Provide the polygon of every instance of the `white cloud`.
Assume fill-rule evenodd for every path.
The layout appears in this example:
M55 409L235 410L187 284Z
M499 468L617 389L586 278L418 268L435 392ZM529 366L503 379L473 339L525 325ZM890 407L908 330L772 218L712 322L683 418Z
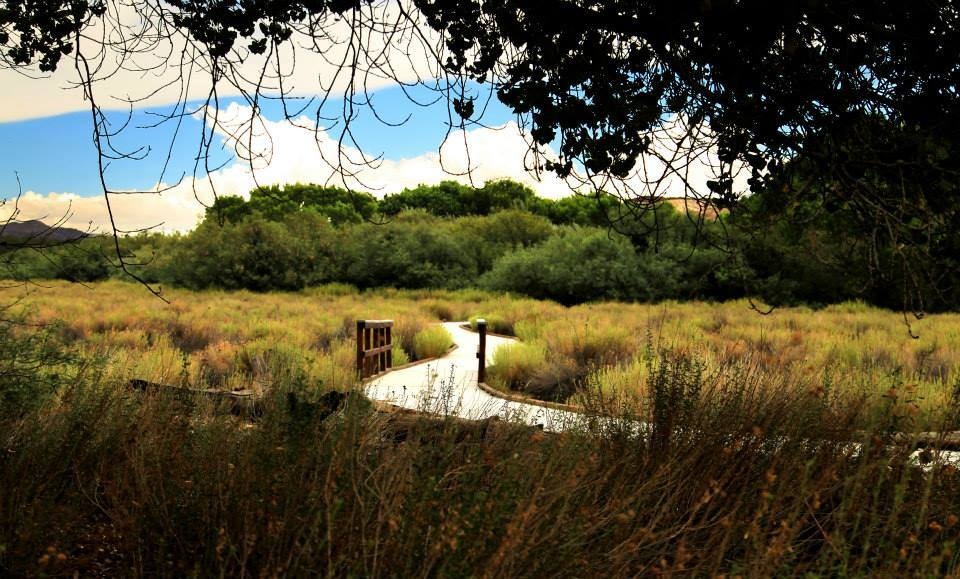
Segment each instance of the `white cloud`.
M251 108L232 103L219 114L219 132L239 158L227 167L195 180L189 179L172 187L162 184L157 186L158 193L112 194L110 200L117 227L123 231L154 227L166 231L187 231L195 226L215 194L246 196L255 186L300 182L323 183L370 191L378 197L423 183L432 184L447 179L480 185L490 179L511 178L529 185L545 197L556 197L569 194L569 186L551 174L544 174L540 181L523 166L527 145L515 123L501 127L452 132L439 151L404 159L385 159L368 165L361 162L361 154L356 148L344 147L341 154L337 141L306 118L296 119L295 123L254 118L252 139L250 129ZM55 192L46 194L29 191L16 204L19 219L43 219L48 222L66 217L68 226L109 231L110 223L105 198ZM15 207L12 201L0 209L0 217L8 217ZM345 173L335 167L342 163Z
M187 189L175 189L161 193L118 195L111 195L111 205L119 230L132 230L155 227L164 231L185 231L193 228L203 213L203 207ZM106 204L103 196L87 197L69 193L52 193L44 194L28 191L17 200L7 200L0 208L0 219L8 219L15 211L16 219L24 221L34 219L50 224L61 222L65 226L95 233L110 232L110 222Z
M256 186L298 182L322 183L370 191L378 197L423 183L432 184L446 179L481 185L488 180L507 177L525 183L547 197L557 197L570 194L568 184L551 174L542 174L540 180L527 169L525 161L529 147L518 126L512 122L499 127L452 131L439 150L410 158L369 160L365 163L362 153L354 147L340 145L328 132L316 129L312 119L300 118L291 123L283 121L275 122L256 117L251 121L251 108L233 103L220 114L222 127L219 132L242 160L210 176L217 193L243 194Z
M340 146L336 139L305 117L289 121L272 121L252 114L252 108L232 103L218 114L217 132L224 137L225 143L239 159L204 178L187 180L174 186L157 185L158 193L116 194L109 197L119 231L155 227L164 231L187 231L194 227L216 195L245 195L256 186L300 182L336 185L373 192L378 197L407 188L448 179L479 186L490 179L509 178L528 185L543 197L557 198L571 193L571 184L550 173L532 174L524 160L529 157L529 147L519 127L512 122L498 128L480 128L452 132L439 150L404 159L383 159L365 165L358 149ZM595 179L593 184L628 195L681 196L698 193L687 188L686 182L702 190L707 179L714 178L713 155L702 151L691 159L681 178L652 155L645 158L634 175L621 182ZM111 227L103 197L83 197L68 193L27 193L18 201L19 218L55 220L67 215L67 225L84 229L90 224L104 232ZM657 145L661 157L670 155L669 137ZM12 204L0 209L0 218L10 214ZM680 130L673 126L664 136L676 137ZM556 155L548 149L543 153L549 157Z
M397 6L392 3L374 3L359 10L366 25L354 36L346 19L330 18L308 34L307 29L294 33L290 41L279 46L272 55L248 55L245 40L238 41L231 59L237 66L223 71L216 86L219 99L256 92L274 97L281 92L278 78L283 76L283 92L289 96L310 96L326 92L335 97L345 92L350 82L356 92L371 91L402 81L406 83L437 77L436 61L427 57L425 45L434 42L430 28L421 29L427 39L421 42L410 27L393 30L388 26L372 27L371 22L389 23L398 21ZM97 104L104 109L126 109L133 100L136 107L163 106L186 100L206 99L212 87L210 59L197 50L178 32L170 32L169 24L161 24L150 2L108 2L107 18L94 20L79 40L94 78L93 87ZM35 66L24 69L0 66L0 84L3 88L0 123L90 109L81 84L83 65L71 54L63 57L54 73L42 73ZM340 62L349 62L357 47L360 53L352 75L338 71Z

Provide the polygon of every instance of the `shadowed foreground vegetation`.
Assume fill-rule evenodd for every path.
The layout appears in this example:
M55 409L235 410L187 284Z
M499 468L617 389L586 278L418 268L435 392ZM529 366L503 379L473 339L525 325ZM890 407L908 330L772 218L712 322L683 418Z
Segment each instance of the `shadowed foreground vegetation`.
M6 574L200 575L447 576L622 576L659 573L701 575L710 573L858 575L938 575L956 569L957 469L946 466L924 471L883 449L881 435L864 435L865 453L831 440L852 438L856 414L831 413L810 398L764 388L747 375L737 392L703 389L696 399L666 396L655 414L672 428L639 434L627 426L551 435L519 427L470 438L459 423L422 420L398 441L386 418L355 397L327 420L292 412L274 396L257 422L218 413L203 401L190 406L159 396L134 395L88 366L78 375L65 375L55 398L22 416L4 415L0 484L0 569ZM674 393L687 391L691 374L682 362L662 374L658 388Z
M913 448L891 446L893 431L956 422L958 408L948 382L940 382L936 412L924 413L907 395L861 384L862 362L827 378L784 365L748 336L761 334L780 351L781 324L805 335L809 356L856 339L835 329L861 327L859 334L912 351L914 342L889 314L854 304L819 313L787 309L765 318L749 311L746 304L589 305L573 308L476 292L386 292L358 294L337 285L301 294L173 293L167 307L135 286L108 282L89 290L65 285L38 292L25 301L34 322L63 318L63 323L35 328L4 323L0 343L0 575L323 576L614 576L680 574L936 576L956 572L960 481L956 468L935 462L923 469L909 456ZM558 435L517 425L478 429L457 421L385 414L356 394L330 416L309 404L290 405L288 391L309 402L330 389L351 389L349 322L395 312L403 342L429 341L431 321L486 315L496 330L515 332L542 349L590 369L574 399L592 411L620 417ZM133 376L178 384L231 386L255 380L266 397L260 416L232 415L205 399L182 401L161 393L141 394L125 386ZM956 335L953 316L930 316L918 330L943 337ZM632 378L612 379L636 366L645 369ZM939 342L946 355L957 350L953 342ZM922 370L902 365L900 379ZM905 359L890 345L892 360Z

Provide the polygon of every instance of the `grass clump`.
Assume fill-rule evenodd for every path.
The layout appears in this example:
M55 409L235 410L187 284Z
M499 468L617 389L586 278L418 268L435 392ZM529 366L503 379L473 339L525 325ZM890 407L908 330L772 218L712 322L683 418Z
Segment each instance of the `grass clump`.
M449 332L443 326L432 326L419 331L414 338L414 350L416 359L421 359L437 357L441 356L447 352L453 344L453 339Z
M409 357L400 344L395 342L391 350L393 367L398 367L410 363Z
M240 348L235 344L228 342L217 342L189 355L187 370L189 383L198 387L215 387L224 384L230 376L234 374L237 370Z
M502 389L522 390L535 375L545 369L547 365L547 357L545 348L541 345L536 343L518 342L500 347L494 352L491 366L488 375L493 385Z
M469 321L470 328L475 331L477 330L477 319L484 319L487 323L488 332L505 335L514 335L514 324L503 316L496 314L485 315L479 314L470 316Z

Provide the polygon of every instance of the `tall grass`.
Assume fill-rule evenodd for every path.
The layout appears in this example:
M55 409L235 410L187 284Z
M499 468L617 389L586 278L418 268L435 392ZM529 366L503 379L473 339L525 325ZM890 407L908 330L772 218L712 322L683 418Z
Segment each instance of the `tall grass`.
M572 308L475 292L391 292L358 294L340 285L292 295L171 291L167 307L135 286L107 282L85 289L59 284L26 298L38 321L65 320L37 336L29 328L6 326L0 337L0 515L0 576L653 576L940 576L958 573L957 538L960 486L956 467L936 462L922 469L891 432L953 426L960 415L957 369L960 317L942 314L918 322L919 340L910 339L898 316L853 303L820 311L789 309L761 318L742 304L597 304ZM417 356L417 337L436 332L438 317L464 319L479 312L499 314L525 342L497 352L491 375L505 387L525 389L569 382L577 388L564 394L594 413L614 416L559 435L494 420L482 424L378 412L357 395L332 416L311 402L327 391L354 388L354 319L394 317L397 352ZM133 376L164 383L230 387L257 385L265 397L261 414L235 417L209 400L129 393L124 383ZM290 404L288 391L307 403Z
M588 304L567 309L556 304L468 290L452 292L434 290L357 292L348 286L324 286L299 293L191 292L173 289L168 292L169 307L132 284L109 282L83 288L53 281L51 287L24 297L38 322L64 320L57 331L87 354L108 355L116 375L204 387L266 387L285 378L273 376L273 372L301 374L304 387L314 393L330 389L345 390L354 387L353 360L350 353L356 318L394 318L394 339L410 361L418 358L414 342L418 333L442 319L486 318L494 331L512 333L546 351L546 357L523 379L503 381L540 397L578 402L588 384L611 390L631 389L640 397L649 395L649 383L637 379L645 358L680 348L699 358L708 372L735 362L750 362L775 381L780 375L830 386L831 391L855 404L862 400L876 412L883 412L886 394L892 387L909 396L917 411L916 428L939 429L949 417L943 412L960 377L960 314L937 314L914 322L912 329L920 338L912 339L900 315L854 302L821 309L783 308L766 317L753 312L747 303Z
M411 576L780 576L941 576L958 572L956 549L960 480L954 467L938 465L925 471L885 444L883 427L861 434L863 418L858 407L839 406L784 379L771 385L755 364L731 363L720 379L687 353L650 358L652 398L640 417L671 428L636 429L630 421L603 421L559 436L495 421L478 427L455 420L381 414L354 396L332 417L289 407L281 395L269 395L262 415L254 422L221 413L206 400L179 401L160 394L131 396L121 385L89 370L62 382L56 399L21 416L0 416L0 574L8 576ZM626 408L597 407L612 415ZM865 443L859 451L849 440Z
M414 338L414 351L417 358L422 359L437 357L444 355L454 343L451 334L443 327L438 325L429 327L418 332Z
M494 352L490 372L491 379L496 386L506 389L522 390L531 379L538 373L542 371L547 364L546 349L540 344L519 342L502 346Z

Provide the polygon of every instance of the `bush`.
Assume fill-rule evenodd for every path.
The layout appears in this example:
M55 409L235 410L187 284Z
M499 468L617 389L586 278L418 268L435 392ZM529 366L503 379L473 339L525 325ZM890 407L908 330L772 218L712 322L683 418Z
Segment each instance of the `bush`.
M588 301L608 299L633 299L638 293L638 286L644 280L638 279L638 260L632 248L624 238L596 230L573 229L560 236L551 238L541 245L507 254L496 262L492 270L481 278L480 284L487 289L522 293L538 299L551 299L567 305Z
M485 272L491 269L496 260L508 252L522 249L540 244L555 234L555 228L546 218L521 210L512 209L497 212L488 216L461 218L449 223L449 232L469 240L472 253L477 262L477 266L480 272Z
M342 280L363 289L374 287L430 288L454 288L472 285L477 275L477 265L466 242L459 237L439 229L439 221L429 216L416 214L403 216L385 225L363 224L351 228L346 233L338 253Z
M0 424L5 419L15 417L41 405L62 385L71 381L68 376L69 364L76 361L65 350L65 346L60 337L60 326L55 324L37 329L27 324L23 316L13 316L9 319L0 319Z
M70 242L60 246L32 249L18 248L14 242L0 254L0 264L4 268L4 277L16 279L62 279L78 282L92 282L108 278L114 269L108 257L115 250L109 243L107 238L96 236Z
M169 263L165 277L171 281L195 289L218 287L229 289L248 289L256 291L283 290L295 290L332 280L333 256L335 242L334 231L326 219L314 213L307 212L291 215L282 222L271 221L256 215L247 218L238 223L227 223L222 226L207 220L184 239L177 252L177 258Z
M432 326L417 333L414 338L414 350L416 358L421 359L437 357L444 355L450 348L453 344L453 339L449 332L442 326Z

